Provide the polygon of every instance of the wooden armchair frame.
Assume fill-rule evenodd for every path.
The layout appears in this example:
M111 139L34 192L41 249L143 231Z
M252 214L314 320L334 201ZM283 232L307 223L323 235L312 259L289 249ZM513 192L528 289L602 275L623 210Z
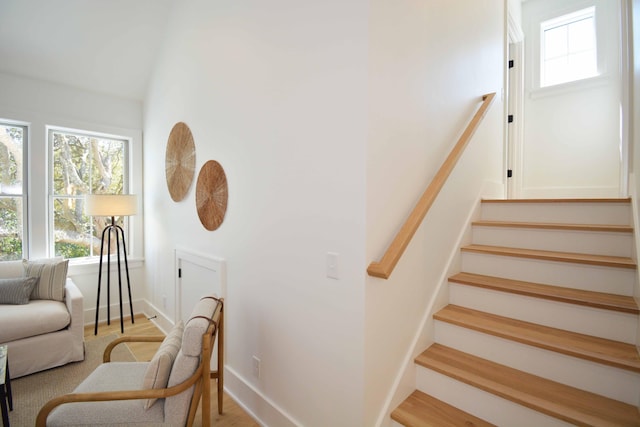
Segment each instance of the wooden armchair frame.
M176 395L195 385L194 392L191 399L186 426L192 427L200 398L202 397L202 427L210 427L210 418L211 404L210 400L211 388L210 379L217 379L218 414L222 414L223 406L223 377L224 365L223 361L224 349L223 300L211 297L204 297L216 299L217 303L212 316L209 320L210 324L202 338L202 348L200 362L195 372L183 382L174 386L160 389L133 390L86 393L73 393L60 396L52 399L41 408L36 419L36 427L46 427L46 420L51 411L59 405L75 402L88 402L141 399L164 398ZM164 340L165 336L124 336L112 341L105 349L103 356L103 363L110 362L112 350L119 344L127 342L160 342ZM217 370L211 372L210 365L216 335L218 335Z

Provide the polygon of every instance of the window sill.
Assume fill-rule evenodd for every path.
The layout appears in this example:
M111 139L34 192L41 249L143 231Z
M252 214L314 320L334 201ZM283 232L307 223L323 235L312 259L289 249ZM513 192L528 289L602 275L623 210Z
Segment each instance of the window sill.
M573 92L578 92L594 88L605 86L611 83L612 79L610 74L603 74L589 78L556 85L532 89L529 95L531 99L536 99L548 97L558 96Z
M99 257L90 257L88 258L74 259L70 260L68 268L68 275L72 276L74 275L93 274L97 274L99 270ZM129 270L138 269L142 268L144 264L144 258L127 258L127 262ZM111 265L112 271L117 265L117 259L114 255L111 260ZM107 259L103 257L103 270L106 270ZM124 260L121 258L121 266L124 266Z

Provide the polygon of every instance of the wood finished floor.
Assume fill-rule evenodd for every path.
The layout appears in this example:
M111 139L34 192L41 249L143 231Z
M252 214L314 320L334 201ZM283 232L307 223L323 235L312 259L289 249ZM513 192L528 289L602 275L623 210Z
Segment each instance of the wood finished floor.
M260 425L254 420L230 397L225 393L223 400L223 414L219 415L217 411L217 398L216 387L212 383L211 404L212 411L211 418L212 425L219 427L256 427ZM135 323L132 325L129 319L125 318L124 327L125 331L123 335L120 331L120 327L119 318L112 319L111 326L104 323L99 325L98 336L115 335L120 336L127 335L164 335L152 322L142 315L135 316ZM149 361L155 353L160 343L132 343L127 345L138 361ZM94 331L94 324L85 326L84 332L85 340L89 341L95 338ZM195 418L194 427L201 427L201 406L200 404Z

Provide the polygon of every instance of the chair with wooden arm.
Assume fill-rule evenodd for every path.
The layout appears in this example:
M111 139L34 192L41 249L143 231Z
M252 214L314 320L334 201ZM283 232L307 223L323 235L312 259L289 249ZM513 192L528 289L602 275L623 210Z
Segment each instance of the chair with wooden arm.
M218 411L222 415L224 338L223 333L223 300L210 296L201 299L193 310L189 319L183 326L179 323L167 336L125 337L118 338L108 345L103 356L104 363L94 370L72 393L57 397L46 403L40 411L36 420L36 427L129 425L160 426L192 426L200 399L202 397L202 427L209 427L211 411L210 395L211 379L217 379ZM151 362L110 362L111 350L123 342L163 342ZM217 371L211 371L210 364L216 336L218 340Z

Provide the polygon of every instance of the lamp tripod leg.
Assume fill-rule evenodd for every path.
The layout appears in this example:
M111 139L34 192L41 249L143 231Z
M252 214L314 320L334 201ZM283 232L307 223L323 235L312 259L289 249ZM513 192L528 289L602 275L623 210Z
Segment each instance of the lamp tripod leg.
M116 231L116 242L117 254L118 274L119 296L120 321L121 328L121 332L124 333L123 314L122 291L122 284L120 254L120 237L124 238L124 234L120 235L121 230L117 226Z
M110 231L108 231L108 237L107 260L107 324L110 325L110 268L111 246L111 234L113 226L114 225L110 225L105 229ZM112 224L114 221L112 217Z
M103 257L104 239L107 228L103 231L101 240L100 257L99 269L98 280L97 297L96 310L95 320L94 335L97 335L98 328L100 296L101 288L102 269L103 263Z
M134 318L132 302L132 297L131 292L129 272L128 268L127 253L125 240L123 231L121 228L122 238L123 249L125 268L126 275L129 303L130 308L131 324L135 323Z

